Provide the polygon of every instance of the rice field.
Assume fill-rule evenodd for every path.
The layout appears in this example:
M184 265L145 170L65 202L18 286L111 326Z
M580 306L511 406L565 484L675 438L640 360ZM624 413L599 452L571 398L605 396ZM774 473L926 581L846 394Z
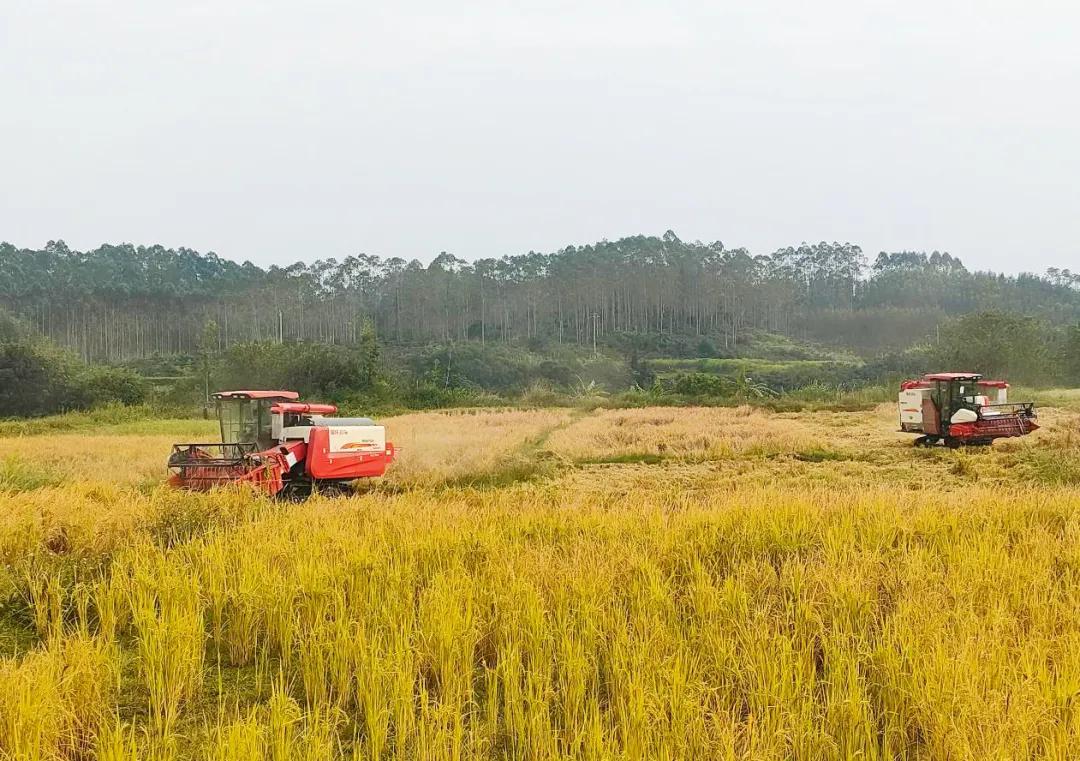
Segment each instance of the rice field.
M202 421L9 436L0 442L0 758L25 759L953 759L1072 758L1080 755L1080 410L1044 408L1036 435L968 451L915 449L896 428L892 406L864 412L772 413L755 409L503 410L412 414L383 420L402 454L388 478L360 486L353 497L284 504L236 491L182 494L158 486L171 441L214 432Z

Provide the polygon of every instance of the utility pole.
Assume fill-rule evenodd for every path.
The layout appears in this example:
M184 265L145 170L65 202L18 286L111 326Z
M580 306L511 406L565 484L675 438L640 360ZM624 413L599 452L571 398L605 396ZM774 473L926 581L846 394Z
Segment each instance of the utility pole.
M278 314L279 320L279 344L283 343L283 314L280 309Z

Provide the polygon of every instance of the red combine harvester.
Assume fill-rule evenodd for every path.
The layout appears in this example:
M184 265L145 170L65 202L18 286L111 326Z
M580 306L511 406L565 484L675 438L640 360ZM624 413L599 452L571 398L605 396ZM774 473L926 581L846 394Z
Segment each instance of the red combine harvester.
M1034 403L1028 402L1011 404L1007 402L1008 384L1003 381L983 380L979 373L936 373L902 383L899 397L900 431L921 434L915 441L916 446L932 446L942 440L950 449L966 445L990 445L994 439L1027 435L1038 428Z
M395 457L394 446L385 440L385 429L367 418L327 418L338 410L334 405L298 402L298 393L291 391L222 391L214 394L221 433L221 443L176 444L168 461L169 481L174 487L201 491L232 483L245 483L269 494L299 500L308 497L313 489L332 494L348 492L348 483L357 479L381 476Z

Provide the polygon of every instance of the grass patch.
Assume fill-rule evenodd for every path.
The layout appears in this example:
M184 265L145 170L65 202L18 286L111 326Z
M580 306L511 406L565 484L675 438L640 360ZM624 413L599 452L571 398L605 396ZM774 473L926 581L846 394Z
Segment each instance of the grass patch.
M440 485L447 489L465 488L484 489L495 489L508 487L515 484L529 482L552 476L558 471L558 461L552 457L528 457L519 455L505 458L494 467L487 471L456 476L446 480Z
M146 405L127 406L114 404L100 407L89 411L71 412L37 418L0 420L0 436L5 437L46 435L56 433L90 431L99 434L125 435L134 434L157 434L204 435L218 432L217 421L178 417L175 410L159 410Z
M16 657L28 651L38 644L39 640L32 621L26 613L25 609L18 609L9 602L0 602L0 658Z
M581 465L616 464L640 464L655 465L664 462L667 458L662 455L654 453L635 453L631 452L593 458L587 458L575 461Z
M1076 411L1080 411L1080 389L1072 388L1047 388L1037 389L1025 386L1013 386L1008 393L1010 401L1033 401L1037 407L1051 407Z
M799 461L815 463L834 461L845 461L854 459L851 454L823 447L812 447L794 453L794 458Z
M816 383L827 384L845 383L854 380L862 362L854 361L807 359L773 360L744 358L698 358L694 359L656 359L648 361L648 367L660 377L668 377L682 373L702 373L724 377L733 378L741 375L765 383L774 390L793 389Z
M42 465L28 462L18 455L13 454L0 458L0 493L22 492L60 484L64 481L64 477L52 469Z
M805 340L798 340L786 335L762 332L753 334L748 348L740 348L739 355L744 357L773 360L828 360L860 364L862 360L853 350L832 346L826 346Z
M1048 449L1030 449L1021 454L1020 461L1025 472L1033 479L1045 484L1067 486L1080 486L1080 457L1077 453L1068 451Z

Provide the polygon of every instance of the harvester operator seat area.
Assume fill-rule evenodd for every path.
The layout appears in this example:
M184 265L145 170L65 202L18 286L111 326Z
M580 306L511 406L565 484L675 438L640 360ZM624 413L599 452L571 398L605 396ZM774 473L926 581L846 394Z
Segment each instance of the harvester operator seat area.
M257 444L262 448L271 445L271 422L268 404L262 400L246 399L223 399L218 401L219 417L223 442L229 444L243 443L248 444Z
M268 448L274 444L271 407L277 402L277 398L247 396L240 392L224 392L215 395L221 434L221 441L225 444L253 444L260 450Z

